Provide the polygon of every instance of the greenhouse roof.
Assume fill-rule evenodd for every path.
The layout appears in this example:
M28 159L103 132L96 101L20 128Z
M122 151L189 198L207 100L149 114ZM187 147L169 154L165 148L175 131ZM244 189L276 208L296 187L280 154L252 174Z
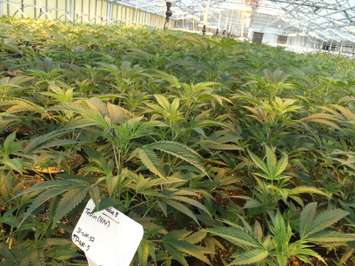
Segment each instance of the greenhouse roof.
M206 24L206 17L208 17L207 24L210 26L217 26L219 20L228 14L232 10L249 12L254 16L261 14L266 14L270 16L270 20L277 20L282 21L284 25L293 30L290 34L303 34L320 39L327 40L346 41L355 42L355 0L172 0L173 5L172 10L174 19L189 19L193 18L201 23ZM165 13L166 7L165 0L115 0L117 2L162 15Z

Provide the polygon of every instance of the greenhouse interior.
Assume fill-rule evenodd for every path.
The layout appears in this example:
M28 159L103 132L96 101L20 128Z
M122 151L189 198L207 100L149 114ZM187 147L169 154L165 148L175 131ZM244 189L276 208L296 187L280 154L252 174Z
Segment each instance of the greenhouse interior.
M227 266L244 265L267 266L355 266L355 0L25 0L0 0L0 266Z

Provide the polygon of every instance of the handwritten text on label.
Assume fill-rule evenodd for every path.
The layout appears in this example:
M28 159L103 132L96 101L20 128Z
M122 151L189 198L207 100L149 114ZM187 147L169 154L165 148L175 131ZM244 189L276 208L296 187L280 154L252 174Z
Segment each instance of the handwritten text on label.
M114 208L109 208L94 213L95 205L91 199L87 204L72 234L72 240L74 244L84 251L90 266L128 266L133 258L136 251L143 236L143 227L139 224Z

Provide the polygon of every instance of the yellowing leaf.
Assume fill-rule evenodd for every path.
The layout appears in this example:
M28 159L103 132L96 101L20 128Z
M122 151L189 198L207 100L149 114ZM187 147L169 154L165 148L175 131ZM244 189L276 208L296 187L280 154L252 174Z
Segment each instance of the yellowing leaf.
M119 106L109 103L107 103L107 112L109 117L113 123L121 124L122 123L132 118L133 118L133 114L127 110Z
M37 165L35 165L34 168L34 170L41 173L50 174L55 174L64 172L64 170L60 168L55 166L49 167L41 167Z

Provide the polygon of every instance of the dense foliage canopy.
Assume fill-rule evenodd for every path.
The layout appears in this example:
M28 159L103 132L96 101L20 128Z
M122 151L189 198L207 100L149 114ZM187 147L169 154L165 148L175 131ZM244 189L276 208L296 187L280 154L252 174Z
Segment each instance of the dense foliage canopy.
M355 62L349 59L321 54L297 55L280 49L212 37L206 38L186 33L122 26L72 25L55 22L1 18L0 26L0 265L86 265L85 257L70 241L71 232L88 199L93 198L98 209L114 206L144 225L145 235L132 265L297 265L306 264L353 265L355 211L354 198L355 152Z

